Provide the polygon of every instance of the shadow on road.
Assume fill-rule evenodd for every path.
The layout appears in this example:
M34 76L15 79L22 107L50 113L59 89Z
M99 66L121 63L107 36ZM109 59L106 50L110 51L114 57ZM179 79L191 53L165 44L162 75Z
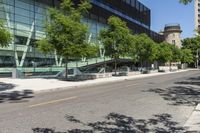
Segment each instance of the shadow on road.
M169 104L172 105L181 105L192 106L196 106L199 102L200 104L200 76L195 76L197 77L191 77L185 80L177 82L175 82L175 85L171 87L167 88L156 88L150 89L144 92L153 92L158 94L165 100L169 101Z
M24 91L19 91L5 92L0 93L0 103L2 103L8 101L11 103L28 102L26 101L29 101L24 99L35 97L34 96L34 92L31 90L22 90Z
M164 98L162 99L169 101L169 104L172 105L181 105L192 106L196 106L200 101L200 90L196 88L192 87L180 86L176 86L168 88L164 89L158 88L148 90L147 92L153 92L158 94L162 97Z
M200 76L195 76L197 77L191 77L183 81L177 82L175 82L175 84L184 85L193 85L200 86Z
M54 129L46 128L33 128L33 133L92 133L96 132L107 133L153 133L188 133L185 128L182 127L178 125L178 123L172 120L172 116L168 114L163 114L155 115L151 118L146 120L144 119L135 119L132 117L116 113L109 113L105 118L105 120L91 123L84 122L75 118L74 116L66 115L65 117L67 121L76 124L81 125L82 129L73 129L67 130L64 132L59 132ZM194 131L190 133L196 133L198 132Z
M14 89L12 88L17 87L13 84L8 83L0 82L0 93L2 91Z
M200 81L180 81L182 82L177 82L174 84L187 85L195 85L200 86Z

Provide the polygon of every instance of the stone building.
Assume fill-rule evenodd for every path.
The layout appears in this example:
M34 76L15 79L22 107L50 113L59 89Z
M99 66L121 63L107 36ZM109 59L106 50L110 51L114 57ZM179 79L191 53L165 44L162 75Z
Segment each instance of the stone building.
M181 39L181 35L182 31L180 25L178 24L168 24L166 25L165 26L164 31L162 33L164 37L164 40L169 43L174 45L180 48L182 46Z

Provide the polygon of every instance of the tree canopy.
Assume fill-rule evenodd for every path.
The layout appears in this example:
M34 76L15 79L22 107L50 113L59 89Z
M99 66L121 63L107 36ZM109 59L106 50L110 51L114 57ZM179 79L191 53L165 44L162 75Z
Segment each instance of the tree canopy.
M172 44L169 44L165 42L162 43L158 45L158 49L157 60L162 63L165 63L171 61L172 59L173 54L171 49L170 46Z
M180 2L186 5L187 4L193 1L191 0L179 0Z
M173 56L172 55L172 60L170 61L175 62L180 62L181 58L181 49L174 45L170 44L169 46L170 46Z
M108 28L106 29L101 30L100 33L99 37L100 41L104 44L105 52L106 55L111 57L112 58L119 58L120 56L124 56L128 53L128 49L130 44L130 35L131 35L129 30L127 26L126 27L126 23L119 18L117 17L111 16L108 20Z
M181 52L181 62L184 63L190 63L194 62L192 52L190 49L182 49Z
M0 20L0 47L7 47L12 40L12 38L11 34L7 29L6 27L5 29L4 22Z
M82 2L77 8L73 7L74 3L70 0L64 0L61 4L59 10L54 8L50 8L49 10L49 14L50 20L47 24L46 27L46 38L38 43L42 45L41 48L45 53L46 51L55 49L59 55L64 57L65 58L74 58L82 56L84 56L85 52L81 48L86 49L87 45L86 39L87 33L87 25L81 23L81 19L84 12L85 13L87 8L88 10L90 7L89 3L86 3L86 1Z
M144 61L151 62L155 61L157 52L156 45L154 41L148 36L145 34L141 34L139 35L135 35L135 39L134 42L135 40L134 44L135 42L136 55L138 59L138 61Z
M114 16L111 16L108 20L108 28L104 29L103 28L100 32L99 38L102 43L103 43L105 50L105 54L110 57L114 59L115 61L115 72L116 74L117 60L121 57L119 56L124 56L128 55L129 49L131 42L131 35L130 31L126 25L126 23L119 18Z
M67 64L69 59L72 59L84 57L91 54L90 52L92 47L87 41L88 27L87 25L81 22L81 20L83 16L91 7L90 3L86 0L82 0L79 4L75 6L72 0L62 0L64 1L60 4L59 9L55 8L50 8L49 11L49 20L46 24L46 38L42 39L36 43L40 46L37 47L45 53L47 53L55 50L57 54L61 56L65 59L66 67L66 77L67 75Z
M189 38L187 38L182 41L183 49L190 49L193 56L193 62L195 62L197 51L198 50L200 50L200 38L198 35L197 37Z

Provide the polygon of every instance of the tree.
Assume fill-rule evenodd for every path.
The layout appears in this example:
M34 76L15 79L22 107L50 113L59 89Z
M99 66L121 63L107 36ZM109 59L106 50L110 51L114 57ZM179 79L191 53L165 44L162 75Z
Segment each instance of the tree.
M38 50L42 52L42 53L46 55L47 54L52 52L55 51L55 50L52 44L50 45L47 39L43 39L41 40L40 40L36 42L37 48Z
M7 47L12 40L12 37L10 32L5 28L4 23L4 22L0 20L0 47Z
M172 58L171 62L180 62L181 58L181 49L174 45L170 45L171 50L173 55Z
M180 62L181 58L181 52L180 48L177 47L177 46L170 44L169 45L170 49L172 52L172 57L170 61L169 60L170 66L170 70L171 72L171 68L172 62Z
M83 24L81 20L84 14L87 13L91 6L87 0L82 0L78 5L74 5L74 3L70 0L63 0L63 1L60 5L59 9L55 8L50 8L49 11L49 19L50 19L46 24L46 38L43 39L37 42L38 46L42 51L46 53L55 50L58 55L63 57L65 59L66 69L66 74L65 78L68 78L68 60L71 59L75 59L83 57L87 55L89 55L89 50L91 50L92 46L86 41L88 30L88 29L87 25Z
M169 44L165 42L164 42L158 45L158 51L157 60L161 63L165 63L171 61L172 59L173 54L171 49L170 46L172 44Z
M190 63L194 62L193 59L192 51L189 49L181 49L181 62L184 63Z
M181 49L190 49L193 56L193 62L195 62L197 51L198 50L200 49L200 38L198 35L197 37L191 38L187 38L182 41L183 48Z
M136 54L137 60L141 62L141 66L143 66L142 64L143 62L148 63L150 63L156 60L157 50L157 48L155 42L149 37L145 34L141 34L139 35L135 35L135 44Z
M134 61L132 62L138 62L139 60L137 53L136 45L136 41L137 39L136 35L131 35L130 37L131 41L128 53L128 56L132 58L131 59Z
M182 58L182 53L181 49L174 45L170 44L166 42L161 42L163 43L159 44L158 53L157 58L158 56L157 60L161 63L168 63L166 62L170 63L170 71L171 69L171 63L174 62L180 62Z
M90 45L89 43L87 47L85 47L85 51L83 55L83 57L90 58L98 57L99 55L99 48L98 44L96 44L90 43Z
M116 76L117 64L117 58L118 60L121 56L125 56L129 53L128 52L130 46L131 40L130 35L131 37L131 34L127 26L126 27L126 23L119 18L117 17L111 16L108 20L108 28L106 29L102 29L100 32L99 38L102 43L103 43L105 50L105 54L113 59L114 59L115 63L115 74Z
M187 4L193 1L191 0L179 0L180 2L186 5Z

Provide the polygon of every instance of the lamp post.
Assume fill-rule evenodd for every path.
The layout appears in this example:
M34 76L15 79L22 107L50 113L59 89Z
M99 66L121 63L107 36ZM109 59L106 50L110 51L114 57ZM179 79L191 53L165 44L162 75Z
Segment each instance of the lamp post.
M198 50L197 48L196 57L196 66L198 70L199 59L199 55Z

